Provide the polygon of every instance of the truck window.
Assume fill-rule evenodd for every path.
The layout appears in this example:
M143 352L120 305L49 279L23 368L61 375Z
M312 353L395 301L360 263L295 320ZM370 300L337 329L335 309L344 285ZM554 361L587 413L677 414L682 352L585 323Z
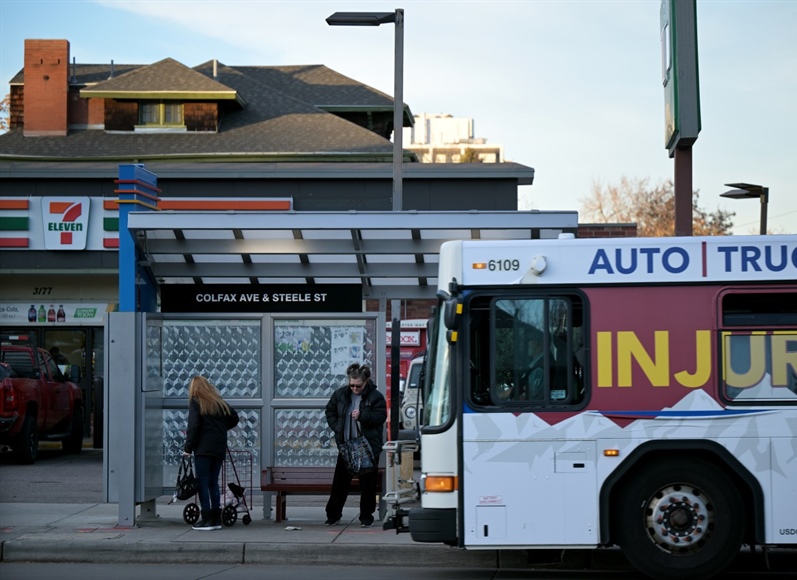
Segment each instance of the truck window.
M408 374L406 386L409 388L416 389L420 387L420 377L423 361L423 359L419 359L411 363L410 370Z
M36 370L28 350L18 350L2 349L2 361L11 366L17 377L24 378L36 378L38 368Z
M52 357L49 353L45 351L41 351L41 355L48 374L51 380L58 380L63 378L63 374L61 373L60 369Z

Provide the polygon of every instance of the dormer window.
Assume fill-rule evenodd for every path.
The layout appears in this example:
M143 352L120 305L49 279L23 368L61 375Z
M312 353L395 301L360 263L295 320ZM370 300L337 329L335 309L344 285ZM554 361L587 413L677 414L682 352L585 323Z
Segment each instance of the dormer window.
M139 124L144 127L151 128L163 127L164 128L181 127L184 125L183 116L183 103L179 101L148 101L139 103Z

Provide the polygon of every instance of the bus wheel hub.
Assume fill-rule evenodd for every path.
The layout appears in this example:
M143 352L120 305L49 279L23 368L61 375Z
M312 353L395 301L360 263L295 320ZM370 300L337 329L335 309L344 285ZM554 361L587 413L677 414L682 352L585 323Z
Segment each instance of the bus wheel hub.
M653 541L662 549L668 552L688 552L696 548L707 540L713 520L705 498L699 490L678 484L674 484L660 490L649 500L646 512L646 527Z

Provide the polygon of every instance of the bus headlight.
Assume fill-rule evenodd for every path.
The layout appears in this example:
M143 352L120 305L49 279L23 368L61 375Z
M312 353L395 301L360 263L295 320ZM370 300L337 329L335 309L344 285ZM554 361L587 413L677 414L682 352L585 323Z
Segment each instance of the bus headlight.
M415 407L410 406L405 409L405 416L409 419L414 419L416 416L416 411Z

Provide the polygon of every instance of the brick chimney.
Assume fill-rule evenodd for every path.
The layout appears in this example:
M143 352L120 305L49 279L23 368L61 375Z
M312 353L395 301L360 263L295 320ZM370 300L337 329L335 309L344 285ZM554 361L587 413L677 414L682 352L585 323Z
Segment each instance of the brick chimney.
M69 79L69 58L70 46L68 40L48 40L26 39L24 54L24 124L23 135L28 136L67 136L68 119L67 114Z

